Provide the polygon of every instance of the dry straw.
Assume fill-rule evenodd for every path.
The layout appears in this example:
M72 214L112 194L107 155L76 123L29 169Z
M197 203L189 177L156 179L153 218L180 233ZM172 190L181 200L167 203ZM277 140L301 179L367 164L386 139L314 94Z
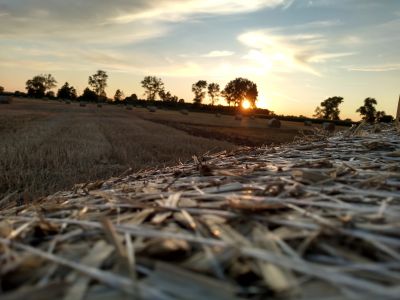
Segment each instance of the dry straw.
M236 152L195 157L193 162L166 169L145 171L109 180L77 185L73 191L60 192L33 204L5 207L0 214L0 275L3 299L20 299L28 297L38 299L126 299L126 295L138 299L399 299L400 288L400 133L395 127L374 127L363 125L333 136L318 135L300 139L294 144L277 147L242 149Z

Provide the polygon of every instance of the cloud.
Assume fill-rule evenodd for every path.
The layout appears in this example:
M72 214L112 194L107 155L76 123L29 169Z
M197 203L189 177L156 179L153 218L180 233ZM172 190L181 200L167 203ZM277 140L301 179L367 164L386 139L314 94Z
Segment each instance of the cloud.
M281 6L287 9L293 1L293 0L220 0L187 0L185 1L166 1L138 12L137 11L121 14L118 16L110 19L111 22L122 23L127 23L142 20L155 21L159 20L168 21L180 21L194 15L226 15L252 12L266 8L273 8Z
M213 50L206 54L202 55L202 57L212 58L225 57L234 55L234 52L225 50Z
M400 63L394 63L390 64L373 65L369 66L349 66L345 68L350 71L367 72L383 72L396 71L400 71Z
M337 59L356 54L352 52L329 52L324 49L327 48L326 40L323 35L310 33L304 34L290 35L280 34L274 31L264 30L245 32L238 36L238 40L247 47L251 48L248 53L243 58L251 61L256 64L263 67L266 71L290 72L299 71L319 76L322 74L316 69L315 64L327 63L331 60Z

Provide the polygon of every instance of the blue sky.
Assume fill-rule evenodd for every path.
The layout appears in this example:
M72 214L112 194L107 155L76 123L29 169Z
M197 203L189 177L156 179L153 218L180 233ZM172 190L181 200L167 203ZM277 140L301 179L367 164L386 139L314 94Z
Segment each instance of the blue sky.
M36 74L53 73L61 86L66 80L81 92L87 85L87 78L98 69L106 70L110 77L107 93L111 97L118 87L128 95L132 93L143 94L139 81L146 75L155 75L162 78L167 89L188 101L192 99L191 84L200 79L218 83L222 86L235 77L246 77L257 83L260 95L258 104L271 109L280 114L312 115L316 106L327 97L337 95L345 98L342 108L342 118L359 118L355 111L366 97L375 97L378 101L378 108L394 115L400 90L400 0L220 0L185 0L140 1L118 0L111 1L97 0L0 0L0 84L8 90L24 90L25 81Z

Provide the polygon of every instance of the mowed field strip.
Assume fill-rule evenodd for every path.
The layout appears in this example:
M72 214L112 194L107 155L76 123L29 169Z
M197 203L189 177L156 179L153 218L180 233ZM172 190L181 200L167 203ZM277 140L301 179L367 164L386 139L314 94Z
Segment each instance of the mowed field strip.
M26 192L29 197L43 196L56 191L71 188L75 183L86 182L116 176L129 169L134 171L171 165L191 159L193 155L200 156L208 152L231 151L241 145L254 146L290 142L302 131L311 129L300 123L283 121L281 129L268 128L266 119L244 117L237 121L232 115L222 115L218 117L212 113L190 112L186 115L174 110L159 109L155 112L150 112L145 108L134 108L128 111L125 107L104 104L100 109L93 103L80 108L79 103L66 104L62 102L15 98L11 105L0 105L0 198L15 192L16 195Z
M62 189L71 188L74 184L118 175L130 168L136 170L175 164L190 159L194 155L201 155L209 151L234 150L237 146L227 142L192 136L182 131L160 124L141 119L132 112L119 107L106 105L99 109L94 104L81 107L77 103L67 104L54 101L28 100L15 99L12 104L0 106L0 198L15 191L26 192L33 197L41 196Z

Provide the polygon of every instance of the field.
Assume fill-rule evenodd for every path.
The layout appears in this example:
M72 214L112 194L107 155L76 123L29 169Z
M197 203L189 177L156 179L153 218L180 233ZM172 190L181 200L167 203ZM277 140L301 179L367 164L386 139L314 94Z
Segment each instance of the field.
M251 119L246 117L239 121L232 116L223 115L219 118L212 114L196 113L183 114L178 111L158 110L153 113L143 108L135 108L128 110L123 107L104 105L99 109L93 103L81 108L78 103L67 104L55 101L50 101L23 99L15 99L11 105L0 105L0 198L11 194L15 197L36 198L56 191L70 188L75 184L119 175L129 169L136 170L170 165L191 159L193 155L200 156L209 151L213 152L236 149L240 145L249 145L276 144L292 141L300 130L309 129L301 124L284 121L281 129L267 128L265 119Z

